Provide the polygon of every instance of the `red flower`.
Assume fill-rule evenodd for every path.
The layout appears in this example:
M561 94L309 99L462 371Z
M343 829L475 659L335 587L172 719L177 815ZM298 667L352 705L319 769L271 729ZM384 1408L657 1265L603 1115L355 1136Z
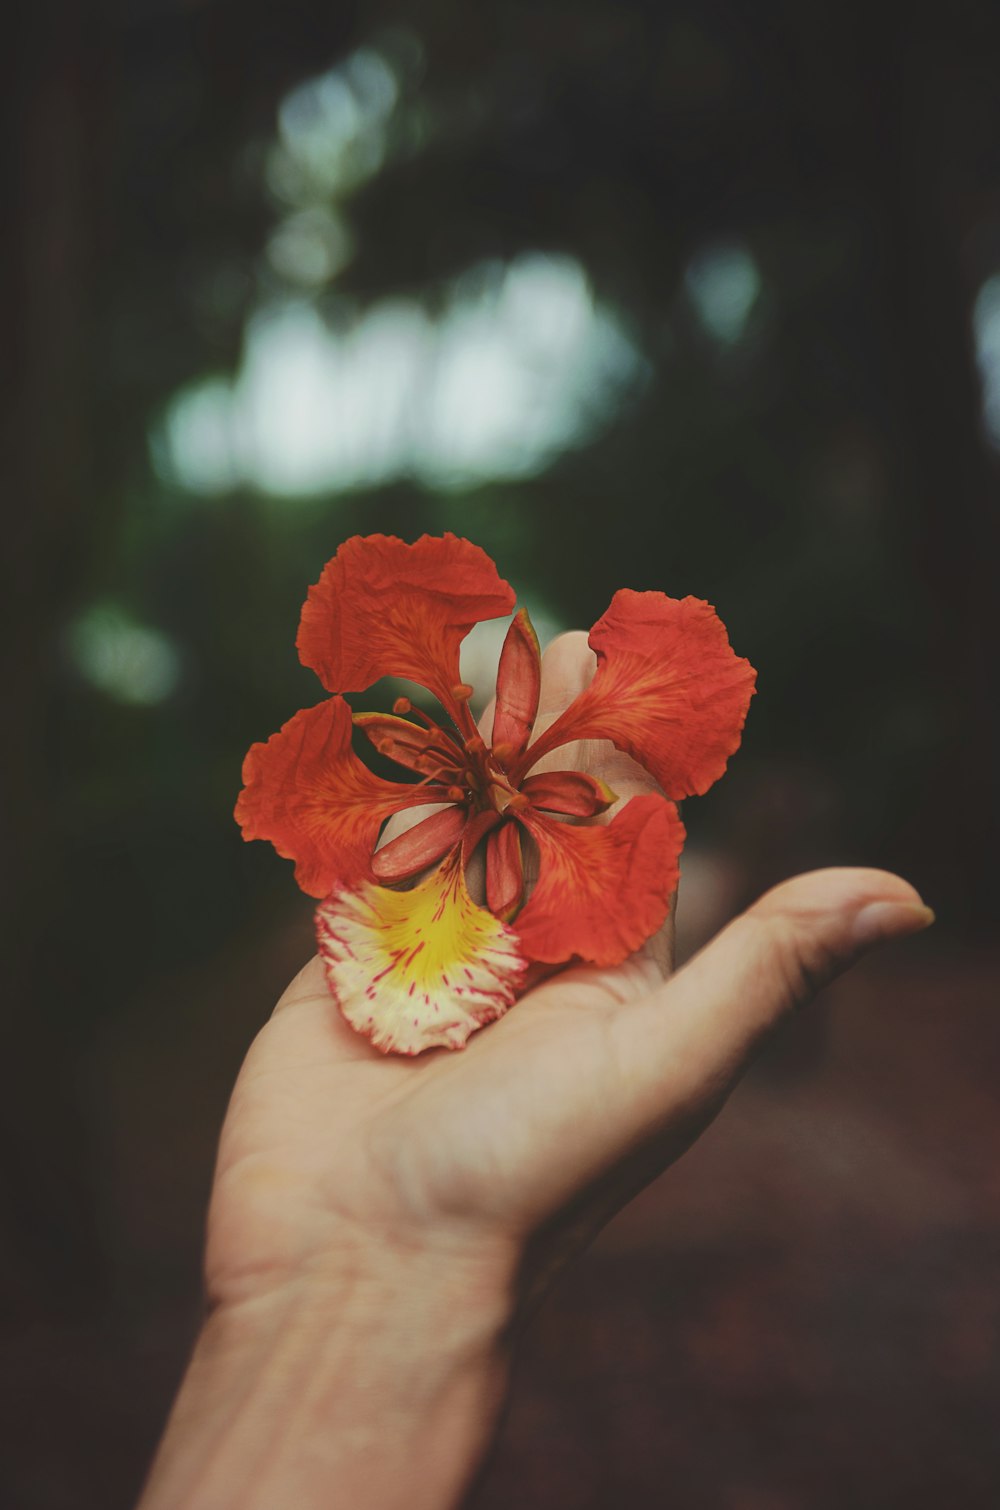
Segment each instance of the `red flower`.
M385 535L348 540L327 565L304 605L297 643L301 660L317 672L332 698L299 713L246 757L236 814L245 838L265 838L295 863L301 889L321 900L316 927L332 990L347 1020L382 1049L411 1053L436 1044L460 1047L472 1031L512 1005L527 961L619 963L663 923L676 882L684 833L675 802L709 789L738 745L756 673L730 649L724 627L708 603L650 592L619 591L589 636L598 664L592 683L547 730L532 741L541 677L539 646L525 610L514 616L501 653L491 743L475 727L459 671L460 642L476 622L505 615L514 608L514 593L479 547L450 535L407 543ZM573 740L607 738L646 768L666 795L635 796L607 822L587 825L617 800L605 784L579 771L536 771L539 760ZM385 674L407 678L431 690L447 714L447 725L436 723L400 698L392 715L352 713L341 693L362 691ZM410 783L389 782L371 773L351 750L352 725L361 729L375 748L414 774ZM431 803L435 811L376 852L379 831L391 813ZM479 846L485 847L486 909L474 905L465 886L464 868ZM537 849L539 880L524 900L524 845ZM434 865L437 869L409 889L397 889Z

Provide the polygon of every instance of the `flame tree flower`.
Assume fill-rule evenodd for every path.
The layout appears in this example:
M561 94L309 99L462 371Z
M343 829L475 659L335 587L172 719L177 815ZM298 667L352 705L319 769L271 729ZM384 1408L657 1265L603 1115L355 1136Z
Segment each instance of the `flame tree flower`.
M333 696L296 714L266 743L253 745L246 758L236 816L246 839L266 839L295 864L299 887L318 900L317 934L331 992L347 1022L382 1050L414 1055L432 1046L462 1047L472 1031L502 1015L515 1000L529 962L619 964L663 924L676 884L684 831L675 803L711 787L738 746L756 675L748 662L735 655L713 607L699 600L622 589L589 634L598 665L590 684L545 731L533 737L542 675L538 643L525 609L514 615L501 652L490 742L476 728L459 670L460 644L475 623L511 613L516 595L480 547L448 534L407 543L386 535L349 539L326 566L304 604L297 642L300 657ZM604 783L578 770L537 769L542 758L581 738L610 740L652 775L663 794L637 795L601 822L617 797ZM431 691L446 715L438 723L400 697L392 714L353 714L342 694L364 691L384 675L408 679ZM387 781L369 770L351 748L355 726L376 750L412 774L410 781ZM390 815L425 806L432 811L377 850L381 829ZM477 851L485 856L485 908L471 898L465 871ZM539 878L526 897L525 852L534 849Z

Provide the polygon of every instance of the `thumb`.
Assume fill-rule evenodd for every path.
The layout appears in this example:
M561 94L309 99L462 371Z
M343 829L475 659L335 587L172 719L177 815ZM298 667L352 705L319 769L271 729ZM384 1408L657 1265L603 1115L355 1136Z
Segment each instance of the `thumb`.
M619 1054L637 1091L631 1137L653 1135L680 1114L700 1126L711 1119L754 1054L762 1039L796 1008L805 1005L817 991L878 943L922 930L934 917L912 886L897 876L871 869L829 869L801 876L775 887L726 928L670 980L615 1018Z

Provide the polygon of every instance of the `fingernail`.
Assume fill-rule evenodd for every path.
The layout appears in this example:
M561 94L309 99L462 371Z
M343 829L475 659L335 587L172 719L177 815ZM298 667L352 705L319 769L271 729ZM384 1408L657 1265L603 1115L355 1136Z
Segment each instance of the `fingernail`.
M935 920L935 912L921 902L896 902L884 901L870 903L861 909L854 919L853 932L855 942L862 947L884 940L919 932L930 926Z

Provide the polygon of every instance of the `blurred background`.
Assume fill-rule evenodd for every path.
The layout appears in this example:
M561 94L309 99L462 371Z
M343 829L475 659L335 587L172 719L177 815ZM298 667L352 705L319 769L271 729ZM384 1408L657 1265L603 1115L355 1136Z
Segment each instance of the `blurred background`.
M679 929L687 952L769 883L811 864L867 862L902 869L938 910L939 926L839 983L772 1048L700 1146L617 1221L545 1306L524 1350L513 1407L474 1506L776 1510L995 1505L1000 1182L995 598L1000 468L1000 9L990 0L957 0L945 12L898 3L579 0L317 4L317 0L34 0L8 58L8 273L0 285L13 381L3 411L4 968L0 1283L7 1313L0 1377L0 1501L19 1510L112 1510L132 1504L198 1323L201 1226L216 1135L244 1048L310 947L310 907L269 845L243 845L231 817L244 750L322 693L293 650L304 590L347 535L455 530L487 548L549 635L596 620L619 585L709 598L760 675L743 748L717 790L690 806ZM490 636L472 648L473 677L489 678Z

